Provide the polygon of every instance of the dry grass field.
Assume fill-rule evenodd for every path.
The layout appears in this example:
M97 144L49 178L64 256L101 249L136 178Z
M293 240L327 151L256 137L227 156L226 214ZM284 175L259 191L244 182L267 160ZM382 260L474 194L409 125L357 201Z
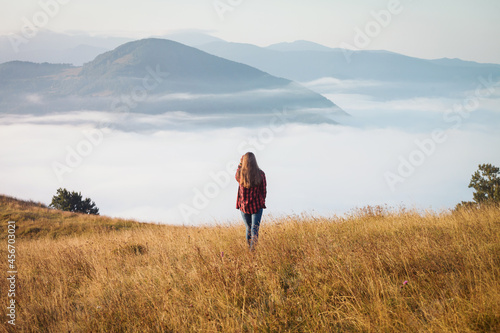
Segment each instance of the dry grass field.
M55 211L38 204L0 196L0 214L2 221L0 237L0 267L3 276L7 276L7 221L16 221L16 327L11 326L6 315L8 282L5 278L0 279L2 312L0 331L15 332L500 332L500 207L493 207L455 212L420 212L371 207L356 210L346 217L293 216L271 217L264 215L260 240L256 252L249 252L245 241L243 224L205 227L186 227L166 226Z

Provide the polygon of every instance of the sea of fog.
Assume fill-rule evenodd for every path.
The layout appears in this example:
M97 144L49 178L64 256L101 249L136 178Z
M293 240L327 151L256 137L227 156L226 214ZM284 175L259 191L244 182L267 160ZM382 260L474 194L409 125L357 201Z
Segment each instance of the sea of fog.
M306 84L333 101L351 115L335 118L339 125L295 123L284 110L278 110L266 125L248 128L243 121L239 127L211 126L211 117L195 120L202 126L173 129L167 125L182 121L188 125L191 115L180 112L154 116L130 113L117 115L107 111L82 111L42 115L44 116L0 114L0 193L50 204L51 198L60 187L79 192L95 201L102 215L131 218L141 221L184 225L240 222L239 212L235 209L237 185L234 175L240 156L247 151L255 152L260 167L266 172L268 187L267 207L264 218L304 213L327 216L344 214L355 208L370 205L440 210L452 208L459 202L472 199L472 190L467 188L472 174L481 163L491 163L500 167L500 96L499 91L465 92L452 98L377 99L372 96L339 89L339 81L320 80Z

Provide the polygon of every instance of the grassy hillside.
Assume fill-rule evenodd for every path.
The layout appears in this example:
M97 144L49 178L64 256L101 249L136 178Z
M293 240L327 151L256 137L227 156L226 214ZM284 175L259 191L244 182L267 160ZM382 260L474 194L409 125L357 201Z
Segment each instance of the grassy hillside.
M419 213L403 210L393 212L380 208L364 208L345 218L325 218L310 216L264 217L257 251L250 253L245 244L243 226L187 227L160 226L100 217L92 217L49 210L42 205L1 197L0 202L2 221L0 255L2 272L7 271L6 220L15 220L17 225L17 257L18 275L16 300L19 304L16 331L21 332L494 332L500 331L500 207L456 213ZM3 316L0 330L12 330ZM6 279L0 279L2 294L8 289ZM2 307L6 306L6 295L1 295Z
M63 236L82 236L83 234L98 233L104 233L116 230L124 230L137 228L142 226L140 222L98 216L94 215L89 215L66 212L50 209L42 203L38 203L31 201L24 201L9 197L0 195L0 218L2 222L11 221L16 221L17 230L16 235L23 240L30 239L47 238L56 239ZM2 230L0 237L5 239L6 235L6 230Z

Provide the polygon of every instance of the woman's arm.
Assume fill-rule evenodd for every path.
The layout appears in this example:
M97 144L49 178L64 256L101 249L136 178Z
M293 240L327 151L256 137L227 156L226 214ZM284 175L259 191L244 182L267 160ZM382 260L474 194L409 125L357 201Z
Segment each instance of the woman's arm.
M238 183L240 182L240 177L241 163L240 163L236 172L235 178Z
M238 182L239 184L240 180L240 172L242 165L242 163L244 155L240 158L240 162L237 169L236 173L235 178Z

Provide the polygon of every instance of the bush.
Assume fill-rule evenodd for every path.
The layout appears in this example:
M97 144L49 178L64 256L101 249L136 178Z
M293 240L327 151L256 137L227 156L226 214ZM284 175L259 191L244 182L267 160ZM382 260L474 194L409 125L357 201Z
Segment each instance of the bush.
M475 189L473 196L473 202L467 202L463 201L456 206L456 209L464 208L469 209L477 208L481 205L488 205L500 203L500 169L490 164L482 164L478 166L478 170L473 174L468 187Z
M81 193L74 192L70 192L65 189L59 188L57 191L57 195L53 196L51 204L48 206L60 210L67 211L88 214L99 215L99 210L96 206L94 202L89 198L82 200L82 196Z

